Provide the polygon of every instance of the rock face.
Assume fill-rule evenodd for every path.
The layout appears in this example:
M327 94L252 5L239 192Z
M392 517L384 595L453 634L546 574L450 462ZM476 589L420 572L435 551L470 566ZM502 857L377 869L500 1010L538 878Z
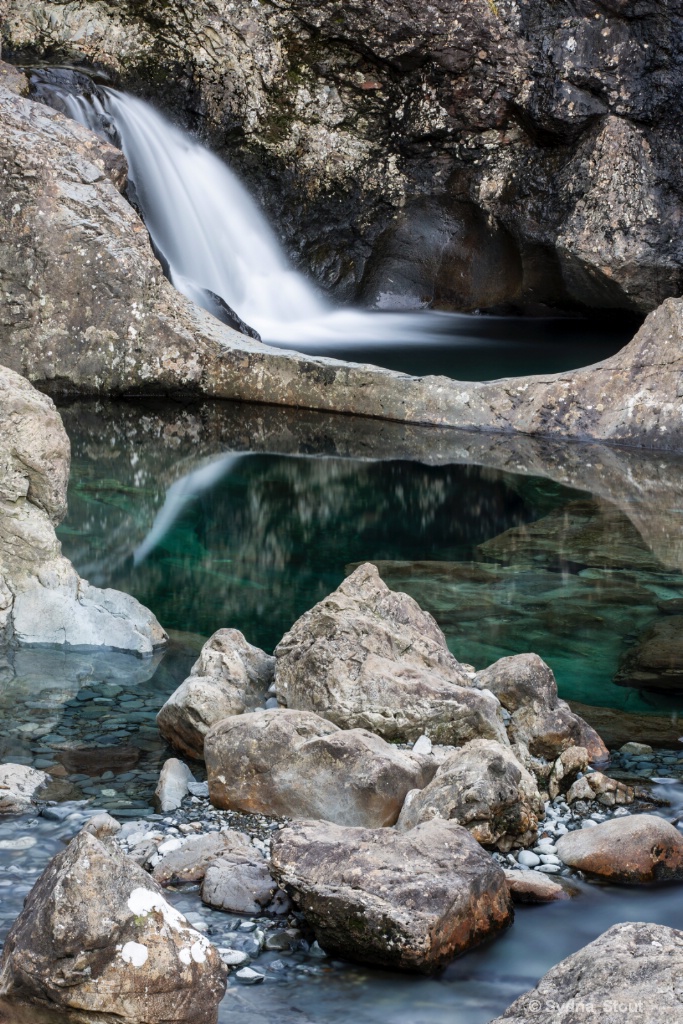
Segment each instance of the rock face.
M658 816L645 814L616 818L602 823L593 828L574 831L563 836L557 843L557 855L568 865L611 882L633 884L683 879L683 838L676 828Z
M398 821L398 828L411 829L422 822L437 818L452 820L464 827L482 844L507 851L515 845L528 846L537 838L538 818L543 814L544 806L534 778L517 760L509 748L491 740L474 740L462 747L443 762L432 781L423 790L411 792L405 802Z
M142 1020L155 1024L170 1021L215 1022L217 1006L225 990L225 971L216 950L205 937L190 927L182 915L168 904L154 881L112 845L104 845L93 836L82 832L63 852L54 857L27 898L24 908L7 937L0 974L0 995L65 1011L112 1014L122 1021L137 1024Z
M607 749L594 729L570 709L567 703L559 699L556 681L550 668L536 654L523 654L501 659L476 675L476 684L494 693L511 716L508 733L512 742L525 744L532 755L555 759L561 752L571 746L586 747L591 762L607 757Z
M683 691L683 615L668 615L663 620L655 623L623 657L613 680L619 685L676 693Z
M427 973L497 932L512 921L510 900L503 871L466 831L454 823L435 819L406 832L345 828L325 823L300 823L279 831L272 839L272 869L276 879L285 886L315 932L321 947L331 955L394 969Z
M317 712L344 728L364 727L388 739L416 740L424 733L435 742L457 744L481 737L507 742L496 699L473 688L469 676L448 650L445 638L432 616L425 612L407 595L390 591L380 578L376 567L368 562L357 569L337 590L300 618L275 649L277 698L288 707Z
M683 932L656 924L626 923L615 925L597 939L551 969L534 988L514 1002L505 1013L490 1024L534 1024L540 1016L550 1024L574 1024L578 1019L583 1024L622 1024L626 1007L637 1007L637 1013L650 1024L669 1024L681 1014L680 976L683 965Z
M155 616L130 596L111 589L101 590L80 579L62 552L54 529L66 513L66 497L70 458L69 442L53 401L35 391L27 381L4 367L0 367L0 465L2 469L0 488L0 642L43 643L111 647L147 655L167 639Z
M164 704L157 718L161 734L175 747L188 756L198 759L204 758L204 738L211 727L222 719L261 707L274 677L275 659L249 644L237 629L221 629L214 634L205 645L189 676Z
M0 768L0 814L20 813L30 807L37 790L49 781L49 777L43 772L23 765L13 764L2 764Z
M428 7L411 0L387 7L377 1L350 5L339 0L288 0L255 8L248 0L199 0L189 15L181 1L142 0L134 5L105 5L92 0L62 6L43 0L9 0L2 34L10 50L91 62L182 112L256 180L292 251L337 295L387 304L433 302L444 308L545 304L617 307L646 311L683 288L683 256L676 230L682 202L676 183L680 156L681 25L679 12L661 0L649 4L635 21L623 4L597 10L561 4L442 0ZM651 59L661 49L667 59L660 65Z
M341 730L332 723L312 713L283 709L275 709L236 716L222 721L208 733L204 745L211 803L218 807L248 812L299 818L322 818L344 825L387 826L395 824L407 792L428 782L435 768L425 767L423 761L395 748L379 737L360 729Z
M679 391L683 365L683 301L668 300L650 316L630 345L612 358L577 372L467 385L439 377L415 378L381 369L274 349L237 333L178 294L164 278L143 225L118 190L124 180L119 153L90 132L56 112L0 86L0 115L4 128L0 144L0 212L10 228L0 242L0 267L7 299L0 332L0 360L54 391L91 394L181 393L303 407L477 430L565 435L676 450L683 444ZM62 25L61 13L89 10L87 37L97 52L96 18L87 4L41 10L39 3L30 10L13 8L6 26ZM136 25L132 35L116 27L106 41L116 50L150 36ZM487 0L477 0L471 7L482 5L484 21L491 22ZM67 26L65 44L73 30Z

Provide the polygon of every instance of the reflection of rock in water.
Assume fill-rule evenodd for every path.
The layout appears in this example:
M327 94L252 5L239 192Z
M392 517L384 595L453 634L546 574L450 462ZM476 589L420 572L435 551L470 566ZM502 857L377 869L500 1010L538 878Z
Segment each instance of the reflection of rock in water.
M593 566L602 568L633 569L657 572L663 566L653 555L632 523L622 511L605 501L591 500L579 500L554 510L538 521L515 528L480 545L478 550L486 557L507 563L529 563L551 567L566 565L572 567Z
M666 692L683 693L683 615L669 615L656 623L638 638L636 645L627 652L622 659L614 679L618 685Z

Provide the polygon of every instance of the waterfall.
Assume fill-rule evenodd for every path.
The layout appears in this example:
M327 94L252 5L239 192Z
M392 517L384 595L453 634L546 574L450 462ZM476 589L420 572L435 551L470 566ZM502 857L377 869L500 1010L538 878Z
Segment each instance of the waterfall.
M433 313L388 313L336 308L322 297L315 287L290 265L272 228L242 182L220 159L144 101L106 86L94 86L87 76L71 69L43 69L32 72L33 97L57 108L122 149L128 162L130 194L142 215L156 251L170 280L179 291L215 314L218 296L269 343L310 347L332 343L355 346L364 341L397 344L453 336L455 320L471 322L471 318Z

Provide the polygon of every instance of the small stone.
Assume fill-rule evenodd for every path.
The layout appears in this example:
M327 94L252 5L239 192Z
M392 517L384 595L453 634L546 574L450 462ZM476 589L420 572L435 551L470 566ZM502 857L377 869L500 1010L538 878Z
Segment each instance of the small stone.
M239 967L246 964L249 960L248 954L242 951L229 948L223 948L219 947L218 950L222 960L227 966L234 967Z
M530 868L538 866L541 862L540 856L528 850L523 850L518 855L517 859L520 864Z
M425 734L422 734L415 742L412 749L414 754L421 755L428 755L432 753L433 745L429 737Z
M558 874L561 870L561 866L554 864L541 864L532 870L546 874Z
M244 967L236 972L235 976L243 984L249 985L256 984L263 982L265 975L248 967Z
M622 746L619 750L620 753L635 755L651 755L654 753L653 749L650 745L636 742L628 742Z

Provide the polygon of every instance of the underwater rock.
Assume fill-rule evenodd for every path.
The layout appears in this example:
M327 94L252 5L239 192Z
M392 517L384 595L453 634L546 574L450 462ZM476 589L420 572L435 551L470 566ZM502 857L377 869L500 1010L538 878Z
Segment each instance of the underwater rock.
M456 751L441 764L431 782L421 790L413 790L405 800L397 825L399 829L409 830L422 822L437 818L454 821L468 830L479 843L507 852L514 846L530 846L536 839L539 818L544 814L544 804L533 776L519 763L510 749L492 740L473 740Z
M298 818L321 818L344 825L389 826L396 821L407 792L426 785L436 768L360 728L342 730L328 720L310 712L274 708L224 719L207 734L205 748L210 800L217 807L247 812Z
M223 719L262 707L274 677L275 659L247 642L237 629L220 629L204 644L199 658L192 668L190 675L168 699L156 717L160 732L171 745L188 756L200 760L204 759L204 739L209 729Z
M327 823L297 823L273 834L271 869L315 932L319 944L329 955L402 971L431 973L459 954L487 939L512 922L512 909L504 872L466 830L454 823L435 818L407 832L347 828Z
M607 749L595 730L571 710L566 702L559 699L555 677L548 665L536 654L522 654L501 659L475 676L475 683L495 694L511 717L508 729L511 742L525 744L532 755L555 759L562 751L572 746L586 747L590 761L598 761L607 757Z
M683 932L662 925L630 922L614 925L594 941L563 960L542 977L536 986L517 1000L490 1024L536 1024L540 1017L546 1024L572 1024L579 1020L584 1024L621 1024L634 1007L640 1019L652 1024L670 1024L680 1015L680 978L683 967Z
M614 680L617 685L675 693L683 692L683 615L671 615L657 622L640 637L634 647L630 648L622 658Z
M0 466L3 470L0 485L0 642L106 647L149 655L167 639L155 616L129 595L110 589L99 589L80 579L68 560L64 558L54 530L65 514L70 457L70 444L54 404L15 372L0 366Z
M29 808L37 791L48 782L50 777L43 772L24 765L7 763L0 765L0 814L21 813Z
M127 1024L161 1024L170 1020L192 1024L212 1024L226 985L226 973L216 949L166 901L159 886L139 867L110 843L105 844L86 832L81 832L66 849L53 858L27 897L24 908L7 937L0 969L0 995L63 1011L111 1014Z
M674 826L659 816L649 814L625 815L603 822L592 828L571 831L557 841L557 854L565 864L609 882L620 884L638 884L683 879L683 837Z
M287 632L274 651L277 661L275 685L279 701L288 707L317 712L344 728L366 728L390 740L414 741L426 733L433 742L457 745L481 737L507 742L498 701L473 687L467 671L449 652L444 636L434 619L408 595L390 591L372 563L365 563L353 572L336 591L306 613Z

